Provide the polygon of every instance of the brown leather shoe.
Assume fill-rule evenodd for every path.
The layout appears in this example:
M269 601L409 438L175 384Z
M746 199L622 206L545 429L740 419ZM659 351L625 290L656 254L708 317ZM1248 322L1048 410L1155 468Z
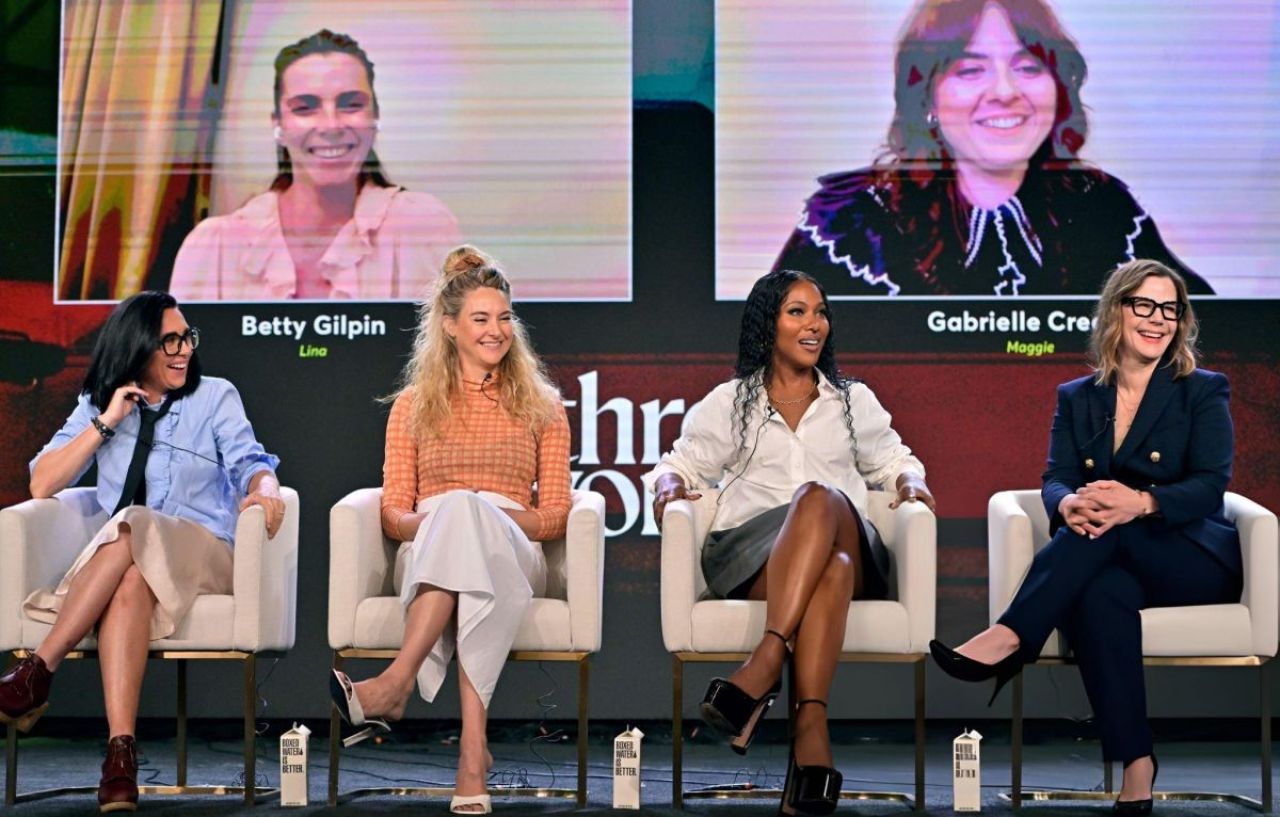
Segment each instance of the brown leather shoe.
M42 658L33 653L28 657L23 659L0 678L0 723L14 724L20 732L28 732L47 708L52 675Z
M137 778L138 768L136 739L130 735L121 735L110 739L102 769L102 776L98 790L98 800L101 812L106 813L118 811L136 811L138 796Z

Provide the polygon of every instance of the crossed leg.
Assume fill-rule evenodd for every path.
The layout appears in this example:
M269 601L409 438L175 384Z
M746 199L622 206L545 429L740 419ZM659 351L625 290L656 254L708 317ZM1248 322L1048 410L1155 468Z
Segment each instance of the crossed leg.
M845 494L820 482L807 482L796 490L787 516L768 559L748 590L748 598L766 601L766 627L793 637L797 684L796 698L827 701L844 636L849 601L862 590L861 527ZM766 635L748 658L729 680L754 697L762 694L779 678L786 651L779 639ZM795 755L800 765L832 765L825 707L805 706L797 710Z

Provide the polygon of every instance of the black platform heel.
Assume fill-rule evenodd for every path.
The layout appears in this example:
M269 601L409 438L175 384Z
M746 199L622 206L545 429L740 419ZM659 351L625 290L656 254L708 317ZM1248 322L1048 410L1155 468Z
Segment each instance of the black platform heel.
M788 770L779 811L783 815L827 815L834 812L839 800L843 782L842 774L834 768L822 766L800 766L796 763L793 742L789 759ZM827 707L827 702L820 699L803 699L797 702L796 707L811 703Z
M1116 815L1125 815L1125 817L1144 817L1153 813L1153 797L1141 800L1127 801L1116 800L1113 805L1112 813ZM1158 760L1152 752L1151 757L1153 768L1153 774L1151 784L1154 794L1154 787L1159 768Z
M948 675L959 680L971 682L980 682L994 677L997 682L987 706L992 705L1002 688L1022 671L1023 662L1017 651L995 664L986 664L967 657L948 647L935 639L930 641L930 652L936 664Z
M701 705L702 720L711 727L731 736L730 746L737 754L745 754L761 721L776 699L781 689L781 678L759 698L754 698L734 684L723 678L716 678L711 681ZM767 629L764 633L778 637L789 651L788 638L778 631Z

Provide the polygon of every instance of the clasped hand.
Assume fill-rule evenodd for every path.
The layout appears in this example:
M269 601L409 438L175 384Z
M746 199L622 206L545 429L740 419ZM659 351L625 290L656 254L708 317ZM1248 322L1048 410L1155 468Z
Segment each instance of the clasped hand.
M1100 537L1115 526L1125 524L1142 515L1144 510L1144 503L1140 492L1114 480L1098 480L1087 484L1063 499L1059 506L1059 510L1068 526L1076 533L1091 538Z

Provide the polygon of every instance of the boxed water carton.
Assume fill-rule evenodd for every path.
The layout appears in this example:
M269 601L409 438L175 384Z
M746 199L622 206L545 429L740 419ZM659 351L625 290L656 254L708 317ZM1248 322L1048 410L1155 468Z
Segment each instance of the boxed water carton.
M980 760L980 742L983 736L975 730L966 730L953 741L953 788L954 812L979 812L981 807Z
M292 729L283 733L280 739L280 802L282 806L308 806L308 742L310 731L306 726L295 723Z
M640 795L641 741L644 734L637 728L629 728L615 738L614 749L613 808L638 810L640 806Z

